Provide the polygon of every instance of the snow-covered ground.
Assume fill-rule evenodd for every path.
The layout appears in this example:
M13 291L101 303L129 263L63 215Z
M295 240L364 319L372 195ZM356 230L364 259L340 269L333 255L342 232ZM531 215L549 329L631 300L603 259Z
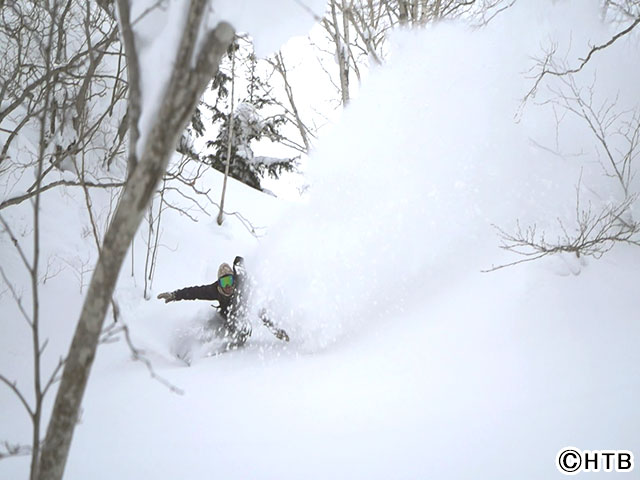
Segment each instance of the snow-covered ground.
M82 420L76 429L65 479L279 478L561 479L554 460L561 448L639 450L640 337L639 252L637 247L619 246L599 260L557 256L488 273L481 271L519 259L499 249L494 224L508 230L535 222L555 239L558 217L571 226L579 176L583 201L598 205L616 194L616 184L603 175L593 153L594 138L578 119L567 116L557 133L552 108L529 103L515 122L521 99L532 84L522 76L540 45L550 34L571 36L573 48L608 37L595 11L576 1L552 7L521 6L505 13L485 30L473 31L447 23L418 32L396 32L389 65L374 70L334 130L322 140L312 159L311 192L306 202L289 205L231 181L227 209L240 212L258 226L268 226L267 235L257 240L231 215L220 228L214 218L200 215L198 224L168 211L153 293L214 281L218 265L242 253L255 277L259 299L293 338L284 345L254 321L254 333L245 349L212 358L196 358L190 368L174 358L176 344L196 336L212 309L207 302L165 303L142 298L143 241L136 242L136 277L132 278L128 259L115 294L135 344L146 352L158 374L185 392L179 396L151 378L143 364L132 361L125 342L100 346L83 404ZM43 198L45 257L65 265L91 249L91 238L81 231L85 220L81 196L50 191ZM68 266L42 287L43 327L51 340L46 359L50 369L67 345L83 299L75 269ZM1 296L0 364L2 373L29 389L30 337L8 292ZM624 45L599 63L602 96L619 92L621 110L637 103L638 66L625 66L623 79L606 70L626 54ZM0 389L0 439L29 444L29 422L13 395L5 388ZM27 457L0 461L0 478L26 478ZM3 265L17 279L22 269L5 235L0 246ZM568 153L584 150L583 157L558 156L535 145L544 145ZM222 178L212 172L209 185L218 192ZM12 211L13 221L30 214L26 207Z

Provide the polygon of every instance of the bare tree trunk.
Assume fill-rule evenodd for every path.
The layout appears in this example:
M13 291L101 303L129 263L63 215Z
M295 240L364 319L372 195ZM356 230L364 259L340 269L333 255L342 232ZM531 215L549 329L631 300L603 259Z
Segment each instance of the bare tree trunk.
M229 24L222 22L204 39L194 67L192 61L205 11L207 0L192 0L170 80L155 122L143 147L141 157L131 172L103 242L103 246L88 291L69 352L56 398L41 456L39 476L40 480L60 480L63 474L79 410L95 355L100 333L121 266L130 244L142 219L144 211L158 183L166 170L169 158L205 87L216 71L222 56L233 38L234 30ZM126 52L128 57L137 55L133 49ZM121 5L128 9L128 3L123 1ZM135 155L135 145L130 154ZM125 24L123 31L131 26Z
M154 233L153 200L152 198L149 208L147 244L147 247L145 259L144 282L144 286L143 297L145 300L149 300L148 293L149 279L151 251L152 251L152 241ZM160 203L160 210L162 207L162 203Z
M334 42L336 47L336 56L339 68L340 81L341 97L343 106L346 106L349 102L350 98L349 91L349 55L347 51L349 46L341 33L337 18L336 7L336 0L331 0L330 4L333 28L333 32L330 32L334 38ZM346 27L345 31L345 35L348 35L348 21L346 20L344 10L343 13L343 27Z
M409 19L408 11L407 0L398 0L399 16L399 22L401 26L404 26L408 24L408 17Z
M32 332L34 363L34 380L35 406L32 419L33 427L32 453L30 477L33 480L37 478L39 470L40 446L40 437L43 397L41 374L41 356L44 347L40 345L39 290L38 286L40 245L40 194L37 194L33 203L34 221L33 259L30 271L32 292L32 302L33 314L31 327ZM47 85L44 101L44 110L40 120L39 147L36 183L36 191L40 191L45 153L47 146L47 111L50 107L52 92L55 82ZM52 53L54 32L53 27L58 5L54 4L51 14L52 23L48 35L48 43L45 47L45 62L47 74L51 71L53 58Z
M136 150L140 133L138 124L141 114L141 101L140 70L138 57L135 48L134 34L131 26L129 9L127 2L130 0L117 0L119 14L121 18L120 24L122 43L124 44L127 61L127 78L129 89L129 95L128 99L129 103L126 117L128 120L129 140L129 150L127 176L130 177L136 166L138 161Z
M342 10L343 33L343 49L342 53L343 57L344 67L341 73L344 77L341 81L342 88L345 93L343 93L343 104L345 107L350 99L349 73L350 71L350 58L351 54L350 50L351 46L350 44L349 23L348 11L344 0L342 0L342 5L341 12Z
M441 15L441 0L437 0L433 8L433 16L436 20L440 19Z
M38 462L40 450L40 436L42 404L43 398L41 378L41 361L42 347L40 343L39 312L39 303L38 272L40 251L39 247L40 235L40 224L39 220L40 208L40 194L37 194L33 205L34 219L33 263L30 271L31 277L33 315L32 332L34 363L34 379L35 405L33 419L33 430L31 472L31 479L36 480L38 472ZM46 123L46 117L44 113L41 119L39 158L38 157L37 177L39 182L42 174L46 141L45 127ZM50 94L48 93L45 100L48 104Z
M234 113L235 76L235 50L232 57L231 88L231 92L230 103L231 105L229 121L229 129L227 143L227 154L223 184L219 212L217 219L217 224L222 225L224 217L224 205L231 158L233 135Z
M160 228L162 216L164 200L164 196L166 189L166 177L163 177L163 184L160 195L159 202L159 206L157 218L157 223L155 231L155 237L154 244L151 256L151 264L148 277L149 281L149 289L152 289L154 276L157 263L157 259L160 233L161 233Z

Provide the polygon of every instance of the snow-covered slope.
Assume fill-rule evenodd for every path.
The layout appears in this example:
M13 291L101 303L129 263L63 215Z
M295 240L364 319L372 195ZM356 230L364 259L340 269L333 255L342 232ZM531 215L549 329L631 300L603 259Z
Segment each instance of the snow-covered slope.
M298 350L296 338L286 351L268 339L253 342L243 351L198 362L191 368L156 360L157 369L187 392L181 397L170 394L162 386L146 379L144 370L122 359L106 364L104 349L85 402L85 416L75 439L67 478L159 477L220 478L555 478L554 455L563 447L633 449L638 443L638 418L635 407L638 391L637 318L629 314L638 308L637 292L631 280L640 266L636 253L625 251L587 269L578 276L557 277L546 270L530 267L489 276L474 273L407 312L371 325L351 342L312 354ZM619 288L610 277L628 280ZM159 314L158 324L168 320Z
M564 119L559 150L588 152L582 158L560 157L532 144L555 145L556 127L552 110L529 104L518 123L512 121L529 83L521 76L542 38L573 23L573 41L607 38L595 11L571 2L553 7L522 7L506 13L486 30L470 32L447 23L421 32L397 32L390 64L374 72L337 127L316 150L309 202L289 206L232 182L228 203L259 226L270 226L266 238L254 239L233 216L220 229L212 216L193 223L175 214L167 215L154 292L214 281L218 264L243 253L256 277L260 302L270 307L293 340L283 345L257 324L247 348L213 358L199 358L188 368L172 356L178 342L195 337L212 309L207 303L143 301L139 276L134 282L124 270L116 293L135 344L145 350L157 373L185 392L178 396L150 378L143 364L132 362L125 342L101 346L85 397L82 421L76 430L65 478L158 478L342 478L535 479L561 477L554 464L557 452L568 445L584 449L635 449L640 443L640 418L636 406L640 388L638 249L621 245L600 260L553 257L488 274L481 270L517 259L498 249L493 223L507 229L535 222L554 236L557 216L570 224L575 206L575 186L582 172L583 195L594 202L615 193L615 184L603 176L592 156L593 139L575 118ZM81 294L52 281L45 286L47 333L63 343L77 316ZM12 323L3 320L0 365L13 378L27 379L28 337L15 324L18 316L6 293L0 300ZM0 438L28 442L28 424L7 389L0 390ZM627 68L622 86L605 77L603 91L606 95L620 87L623 107L636 101L626 90L640 69ZM0 461L0 478L25 478L27 458ZM77 208L61 209L64 198L51 196L45 208L58 209L70 224ZM536 34L526 38L518 33L533 22ZM210 186L217 192L221 179L213 174ZM62 236L60 225L49 225L49 231ZM52 253L66 242L50 243ZM2 244L3 260L11 245Z

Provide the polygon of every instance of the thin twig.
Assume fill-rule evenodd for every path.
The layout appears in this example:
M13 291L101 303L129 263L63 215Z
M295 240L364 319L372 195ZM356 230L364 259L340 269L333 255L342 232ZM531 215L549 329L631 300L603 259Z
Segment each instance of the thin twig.
M22 404L27 411L30 417L33 419L34 413L23 395L17 387L17 382L10 382L4 375L0 374L0 381L6 384L16 395L19 399Z
M46 191L59 186L85 186L91 188L119 188L124 186L125 182L113 182L105 183L83 182L64 180L58 180L41 187L38 189L6 200L0 203L0 210L1 210L10 206L15 205Z
M9 289L21 313L30 327L33 328L33 323L30 317L22 304L21 297L17 293L13 285L10 281L5 273L1 265L0 268L0 275Z
M20 456L26 456L32 454L32 448L31 446L16 444L12 444L7 441L3 441L2 444L5 450L5 452L0 451L0 460L11 457Z

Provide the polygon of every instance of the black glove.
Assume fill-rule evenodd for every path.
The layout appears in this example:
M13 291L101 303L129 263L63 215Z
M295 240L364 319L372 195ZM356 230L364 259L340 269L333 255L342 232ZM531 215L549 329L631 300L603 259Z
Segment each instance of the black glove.
M240 256L236 256L233 263L233 268L234 274L243 276L246 272L246 271L244 263L244 258Z
M166 304L167 303L171 302L176 301L176 299L175 292L162 292L164 293L160 293L157 297L159 299L164 299Z

